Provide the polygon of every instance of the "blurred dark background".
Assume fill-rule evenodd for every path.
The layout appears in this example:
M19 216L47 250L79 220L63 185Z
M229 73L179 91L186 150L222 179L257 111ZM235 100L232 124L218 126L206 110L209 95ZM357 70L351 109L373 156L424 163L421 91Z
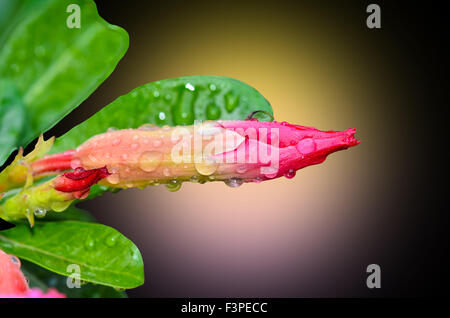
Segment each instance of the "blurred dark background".
M258 185L245 185L238 189L228 189L223 184L185 185L176 193L170 193L163 188L120 191L79 205L94 213L100 222L114 227L134 241L141 251L145 262L146 284L127 293L132 297L363 297L439 295L445 288L447 246L446 223L442 217L448 208L440 205L445 190L437 181L435 173L444 176L447 170L432 157L439 151L436 140L439 130L431 120L437 116L445 102L437 100L434 91L440 90L438 48L433 41L439 29L433 25L440 9L397 2L374 2L381 6L382 29L368 29L365 25L367 1L125 1L96 1L101 16L110 23L123 27L130 34L130 48L114 72L85 102L45 135L60 135L121 95L146 82L185 75L208 74L235 77L255 87L272 103L276 119L324 129L344 129L355 126L362 144L351 150L331 156L324 164L300 171L293 180L277 180ZM366 287L366 266L373 263L380 264L382 273L382 289L370 290Z

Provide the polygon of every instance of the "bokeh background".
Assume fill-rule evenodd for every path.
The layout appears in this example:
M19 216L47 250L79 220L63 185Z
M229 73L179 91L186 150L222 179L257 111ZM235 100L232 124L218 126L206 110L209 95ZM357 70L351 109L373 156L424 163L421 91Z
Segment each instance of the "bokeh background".
M50 131L49 135L60 135L121 95L146 82L179 76L203 74L229 76L247 83L259 90L272 104L276 120L316 127L325 130L340 130L355 127L362 143L354 148L331 155L323 164L299 171L293 180L280 179L258 184L246 184L235 190L221 183L184 184L179 192L169 192L163 186L104 195L79 206L93 212L100 222L115 227L135 242L141 251L145 262L146 281L144 285L128 292L131 297L298 297L413 296L432 292L429 258L422 253L428 246L425 216L427 212L423 188L426 172L421 169L425 161L422 145L427 136L418 130L423 106L423 70L420 65L422 30L419 22L408 15L408 9L398 4L382 4L382 30L369 30L365 23L367 2L276 1L96 1L101 15L109 22L125 28L130 36L130 48L110 78L84 103ZM373 263L380 264L382 272L382 289L370 291L366 286L366 267Z

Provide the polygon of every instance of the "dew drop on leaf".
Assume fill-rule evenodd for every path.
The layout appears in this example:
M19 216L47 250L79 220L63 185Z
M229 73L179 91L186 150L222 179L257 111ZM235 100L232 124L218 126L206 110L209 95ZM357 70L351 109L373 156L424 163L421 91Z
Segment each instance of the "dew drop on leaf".
M213 104L209 104L206 109L206 115L207 119L211 120L215 120L219 118L221 114L221 110L220 109L217 105Z
M88 237L85 241L84 245L87 250L91 250L95 247L95 243L94 239L93 239L90 237Z
M116 246L114 245L116 244L119 237L117 234L112 234L107 237L106 236L105 243L106 245L110 247Z

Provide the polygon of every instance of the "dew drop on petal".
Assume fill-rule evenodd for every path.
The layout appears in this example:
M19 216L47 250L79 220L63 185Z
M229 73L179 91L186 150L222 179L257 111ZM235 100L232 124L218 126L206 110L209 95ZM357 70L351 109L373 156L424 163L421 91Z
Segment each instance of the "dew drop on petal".
M147 151L142 154L139 158L139 168L146 172L151 172L155 170L160 165L163 158L163 154L157 151Z
M145 123L147 124L144 124L138 127L139 130L143 130L148 131L160 129L159 128L157 125L149 123Z
M15 256L13 255L9 255L10 257L11 262L15 265L20 268L21 264L20 260Z
M178 191L181 187L181 183L182 184L179 180L173 179L175 180L171 180L165 185L168 190L172 192Z
M305 138L298 142L298 143L296 146L297 150L302 154L308 154L316 150L316 144L312 138Z
M113 173L106 178L107 182L111 183L112 184L118 184L120 181L120 177L118 173Z
M196 170L202 175L206 176L210 176L211 175L217 170L218 166L218 165L213 159L203 158L203 161L201 162L196 162L195 165Z
M241 186L243 184L243 180L240 178L236 178L234 177L224 181L227 186L234 188Z
M199 179L197 175L194 175L190 177L190 181L195 183L199 182Z
M236 168L236 172L241 174L246 172L247 170L246 166L244 165L240 165Z
M36 208L34 211L34 215L37 217L42 218L40 217L45 217L45 216L47 212L45 209L41 208Z
M171 175L171 173L170 168L167 168L167 167L163 169L163 175L167 177Z
M113 146L116 146L120 144L121 140L120 138L117 138L113 140L112 143Z
M262 178L261 177L257 177L253 179L253 182L256 183L261 183L262 182Z
M153 146L157 148L162 146L163 143L161 139L155 139L152 144Z
M137 143L132 143L130 147L132 148L130 149L137 150L135 149L139 148L139 144Z
M285 173L285 177L289 179L291 179L296 175L296 171L294 169L290 169Z
M72 169L77 169L75 168L81 167L81 161L78 159L73 159L70 164Z

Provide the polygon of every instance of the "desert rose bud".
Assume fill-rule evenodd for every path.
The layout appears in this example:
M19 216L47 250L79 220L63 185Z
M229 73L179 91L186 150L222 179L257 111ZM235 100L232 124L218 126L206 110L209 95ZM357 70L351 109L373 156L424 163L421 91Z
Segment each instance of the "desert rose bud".
M223 181L230 186L234 187L246 182L258 182L284 176L291 179L298 169L323 162L329 154L356 145L360 142L354 138L355 129L337 132L333 131L321 131L313 128L276 122L260 122L256 120L244 121L214 121L201 123L191 126L168 127L144 126L138 129L131 129L112 131L95 136L80 146L72 154L70 165L72 169L82 168L88 170L106 168L109 175L98 182L103 185L122 188L137 187L165 183L170 190L177 190L183 181L203 182L210 181Z

